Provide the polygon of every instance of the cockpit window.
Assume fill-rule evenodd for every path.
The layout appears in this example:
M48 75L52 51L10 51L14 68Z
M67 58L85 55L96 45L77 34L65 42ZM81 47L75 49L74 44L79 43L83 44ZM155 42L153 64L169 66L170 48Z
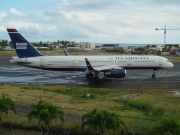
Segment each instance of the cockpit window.
M171 62L168 60L166 60L166 62Z

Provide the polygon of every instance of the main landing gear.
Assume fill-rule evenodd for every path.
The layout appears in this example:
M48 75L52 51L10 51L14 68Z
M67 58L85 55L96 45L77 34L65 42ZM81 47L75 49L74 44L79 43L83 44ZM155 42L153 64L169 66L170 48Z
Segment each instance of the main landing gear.
M153 71L152 78L156 78L156 71L158 71L154 69Z
M95 80L99 80L98 73L99 75L99 72L95 72L95 76L92 72L90 72L86 74L86 78L89 79Z
M95 76L90 72L86 74L86 78L93 78Z

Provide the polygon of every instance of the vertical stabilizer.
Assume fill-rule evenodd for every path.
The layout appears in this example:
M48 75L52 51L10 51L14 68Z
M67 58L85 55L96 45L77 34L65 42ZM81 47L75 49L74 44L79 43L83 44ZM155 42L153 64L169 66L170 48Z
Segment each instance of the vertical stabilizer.
M34 47L34 46L25 39L16 29L12 28L7 28L8 33L11 39L13 45L19 58L35 57L40 56L44 56L35 48Z
M64 50L64 54L67 56L69 56L69 55L65 49Z

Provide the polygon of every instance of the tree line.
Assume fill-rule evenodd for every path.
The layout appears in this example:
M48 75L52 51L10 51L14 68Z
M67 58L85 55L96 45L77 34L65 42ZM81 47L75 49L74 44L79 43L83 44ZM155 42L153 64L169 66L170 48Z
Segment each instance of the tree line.
M69 46L75 46L77 43L73 41L69 41L63 40L59 41L61 40L56 40L58 41L50 42L49 41L45 42L40 41L38 42L31 42L31 44L32 44L36 47L49 47L49 44L60 44L64 46L64 47ZM7 46L11 46L13 48L12 42L7 40L1 40L0 43L1 48L5 48Z

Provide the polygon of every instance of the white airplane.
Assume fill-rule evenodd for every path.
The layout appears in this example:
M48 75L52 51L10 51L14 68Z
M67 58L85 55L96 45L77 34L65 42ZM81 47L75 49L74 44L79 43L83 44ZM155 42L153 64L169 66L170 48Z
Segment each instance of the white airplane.
M110 56L56 56L45 56L42 54L17 31L16 29L12 28L7 28L10 37L14 47L18 56L19 57L13 57L13 58L10 62L29 67L47 70L62 71L83 71L86 73L86 77L96 79L100 78L98 76L100 72L104 72L104 76L114 78L121 78L125 77L126 73L126 69L152 69L153 71L152 77L155 78L156 76L156 71L159 69L172 68L173 64L167 59L163 57L159 56L153 56L143 55L133 56L135 55L129 56L120 55Z

